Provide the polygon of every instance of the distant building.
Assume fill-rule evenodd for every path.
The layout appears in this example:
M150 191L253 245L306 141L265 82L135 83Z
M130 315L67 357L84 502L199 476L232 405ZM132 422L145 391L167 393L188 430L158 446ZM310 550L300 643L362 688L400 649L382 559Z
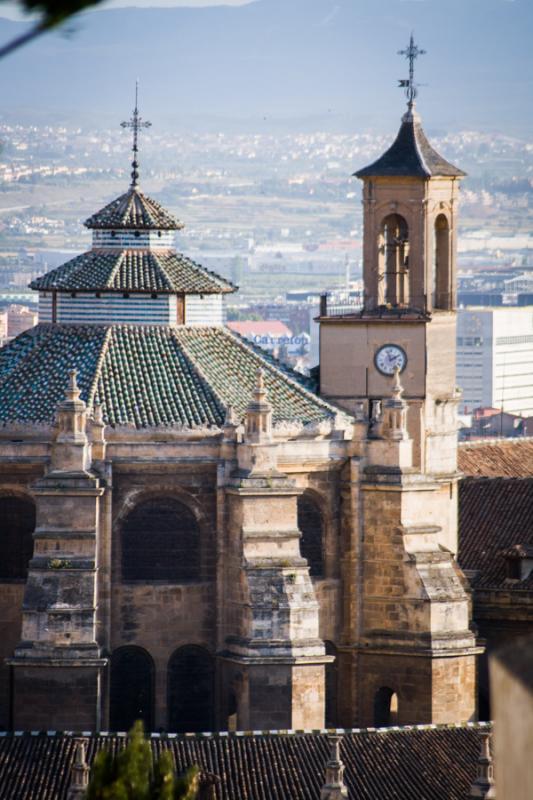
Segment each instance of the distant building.
M38 322L38 315L36 311L29 308L29 307L17 304L12 304L7 309L7 335L9 339L17 336L26 330L35 326Z
M460 309L458 313L457 340L457 383L463 393L460 413L468 413L477 408L494 408L521 416L533 416L533 311L533 307L513 308Z
M6 310L0 310L0 342L4 342L7 338L8 334L8 316Z
M295 356L308 351L310 339L309 335L305 333L294 335L290 328L284 323L278 320L247 320L227 322L227 326L232 330L254 344L276 355L283 351L290 356Z
M494 436L499 437L511 437L524 435L524 424L525 420L520 416L506 412L496 408L478 408L473 411L470 434L474 437Z

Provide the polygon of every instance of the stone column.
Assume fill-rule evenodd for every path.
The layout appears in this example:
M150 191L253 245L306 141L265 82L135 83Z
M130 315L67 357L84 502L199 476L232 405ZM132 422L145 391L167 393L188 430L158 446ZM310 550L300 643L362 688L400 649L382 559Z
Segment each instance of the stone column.
M225 649L222 654L223 672L222 690L236 705L238 729L320 728L324 726L325 706L325 683L324 666L330 659L318 634L318 607L306 560L301 557L299 547L300 534L297 524L297 499L299 491L291 480L277 469L277 446L272 439L272 410L266 398L263 373L259 371L253 400L246 412L244 436L237 446L238 469L229 477L226 486L227 528L228 543L224 611Z
M14 728L19 729L98 730L101 716L101 673L107 662L102 658L96 634L98 549L97 545L101 499L104 491L101 480L90 468L90 445L86 436L87 411L76 382L76 372L72 371L65 401L59 404L50 467L47 474L33 485L37 516L34 538L34 555L30 563L23 604L22 638L10 662L14 672Z

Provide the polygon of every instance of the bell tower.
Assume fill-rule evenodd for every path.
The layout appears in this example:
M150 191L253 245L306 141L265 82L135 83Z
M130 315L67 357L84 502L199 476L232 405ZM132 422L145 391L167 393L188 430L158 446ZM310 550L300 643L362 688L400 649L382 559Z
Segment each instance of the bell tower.
M364 308L345 314L329 313L325 297L320 314L320 393L356 415L350 485L350 511L344 512L349 530L344 561L344 589L349 596L339 666L350 708L341 725L376 725L466 721L476 717L476 642L469 626L469 609L464 579L454 559L457 552L457 392L455 382L456 213L459 184L465 173L438 155L425 136L415 106L414 62L422 52L412 40L402 53L409 60L409 79L399 83L407 90L408 106L394 143L376 162L354 174L363 181L364 235Z
M409 59L410 78L399 83L406 88L408 103L397 137L389 149L372 164L354 173L363 181L364 230L363 241L364 308L360 312L339 317L328 315L326 302L321 315L320 378L322 394L353 413L363 401L372 417L376 403L389 394L389 383L397 364L400 368L406 398L409 402L408 426L414 445L414 464L426 472L453 472L455 468L456 418L455 338L456 318L456 225L459 185L465 173L441 157L428 141L415 108L414 61L425 52L416 47L412 37L408 48L400 53Z

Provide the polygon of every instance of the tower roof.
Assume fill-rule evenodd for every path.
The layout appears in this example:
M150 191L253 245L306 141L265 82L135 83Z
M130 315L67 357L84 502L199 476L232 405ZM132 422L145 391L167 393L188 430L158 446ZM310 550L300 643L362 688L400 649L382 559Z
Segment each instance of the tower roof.
M429 178L438 176L445 177L463 177L466 173L444 159L430 144L422 128L420 118L414 110L410 110L402 117L402 123L397 136L390 148L378 159L370 165L354 173L357 178L378 177L412 177Z
M131 186L128 191L114 200L85 221L85 227L92 229L111 229L118 230L122 229L147 230L179 230L184 227L183 223L167 211L157 202L143 193L137 186Z
M127 249L108 252L95 249L72 259L59 267L32 281L30 288L42 291L56 290L61 291L92 291L169 293L188 294L221 294L236 291L235 286L215 273L204 268L182 254L172 251L141 250L137 251Z

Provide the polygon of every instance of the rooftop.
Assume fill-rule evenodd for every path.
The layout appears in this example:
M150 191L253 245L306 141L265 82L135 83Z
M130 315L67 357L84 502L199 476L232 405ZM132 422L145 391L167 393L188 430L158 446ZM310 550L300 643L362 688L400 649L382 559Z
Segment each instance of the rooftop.
M219 294L232 292L237 289L233 284L181 254L173 251L139 250L119 250L115 252L105 252L94 249L67 262L59 267L32 281L30 288L37 290L138 292Z
M459 444L458 452L458 468L468 476L493 478L500 477L518 478L533 477L533 438L524 437L525 438L499 439L493 439Z
M184 227L180 221L168 212L158 203L146 195L136 186L131 186L126 193L117 198L86 220L84 225L91 229L178 230Z
M471 583L474 589L509 589L511 584L508 578L507 560L512 552L512 557L526 557L533 543L533 476L526 478L468 478L461 480L459 488L459 548L458 561L464 570L472 571ZM512 580L512 589L533 589L533 572L525 580Z
M0 352L0 422L52 422L58 403L62 401L70 370L77 369L82 399L91 406L96 402L101 404L105 421L110 425L203 427L223 425L230 406L242 419L253 392L258 368L263 368L269 400L273 407L273 422L296 421L306 424L332 419L339 410L314 395L311 381L281 364L261 350L221 326L211 327L120 325L58 325L40 324L7 344Z
M467 174L441 157L430 144L422 128L420 118L416 112L410 110L402 117L402 123L397 136L390 148L377 160L370 165L354 173L357 178L376 177L412 177L429 178L438 176L447 177L462 177Z
M486 723L444 727L428 726L342 731L341 758L346 767L345 779L351 799L364 800L465 800L475 778L480 745L480 733L489 729ZM327 731L294 731L290 732L255 732L230 734L152 735L149 740L155 757L165 750L171 751L178 772L182 772L192 764L198 765L203 772L218 776L214 795L220 800L319 800L329 753ZM0 797L21 800L66 800L76 749L76 734L51 732L40 734L0 734ZM92 764L95 754L102 748L118 750L125 746L125 734L82 734L87 744L87 762Z

